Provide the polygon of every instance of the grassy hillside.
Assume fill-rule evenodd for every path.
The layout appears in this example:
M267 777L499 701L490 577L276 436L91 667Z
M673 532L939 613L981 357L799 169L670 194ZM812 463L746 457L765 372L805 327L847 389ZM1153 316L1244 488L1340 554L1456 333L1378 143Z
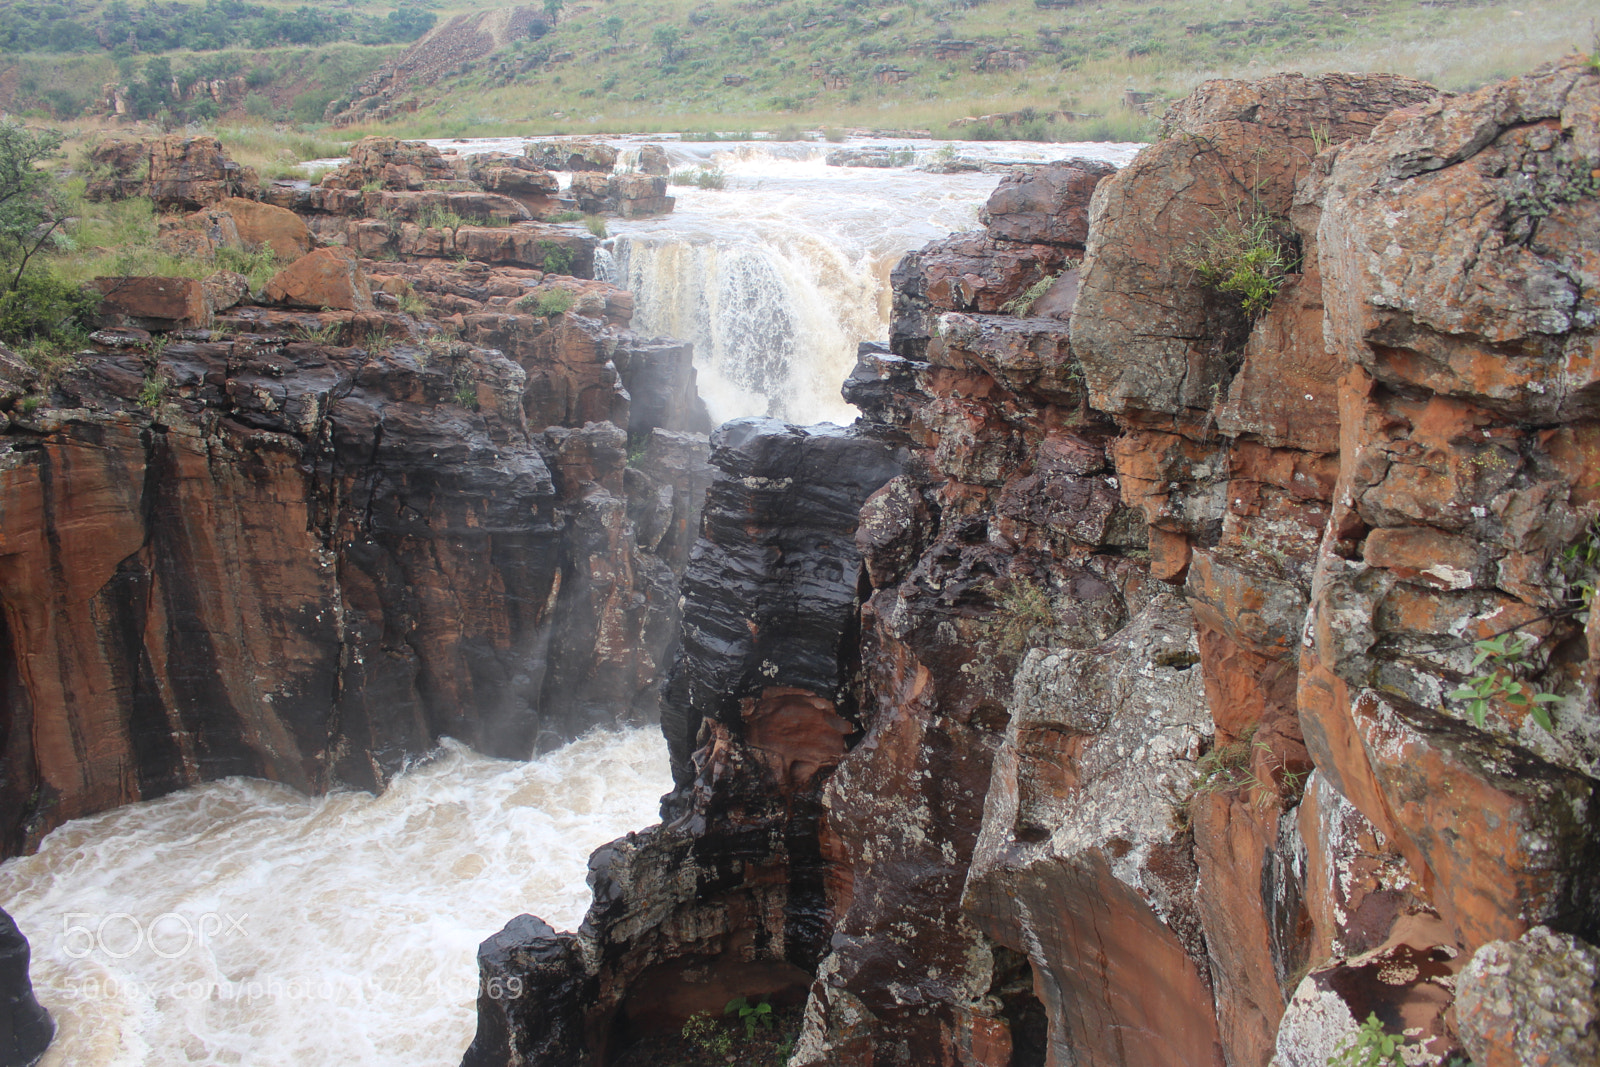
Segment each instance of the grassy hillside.
M1451 0L1118 0L960 0L956 3L888 0L610 0L566 7L551 33L517 42L435 87L416 87L424 107L391 128L431 135L673 129L749 129L787 124L925 128L943 135L947 123L963 116L1032 109L1088 115L1044 132L1076 137L1139 137L1150 127L1147 119L1124 104L1127 90L1167 99L1181 96L1207 77L1253 75L1281 69L1393 70L1452 88L1468 88L1590 44L1592 0L1556 0L1521 4Z
M1390 70L1459 90L1520 71L1569 51L1593 48L1592 0L957 0L539 0L529 29L482 57L447 62L395 81L391 95L418 110L336 132L341 138L382 131L416 136L623 131L780 129L787 126L928 130L940 136L1023 136L1068 139L1138 139L1148 136L1163 101L1181 96L1207 77L1256 75L1276 70ZM0 52L0 109L36 120L64 120L105 111L105 85L120 85L130 113L166 126L186 122L317 125L329 101L343 102L372 72L400 57L406 45L374 43L399 11L438 20L419 46L450 58L449 17L504 7L473 0L207 0L130 7L124 0L73 0L47 5L0 0L0 21L14 50L41 26L71 23L85 32L43 36L48 43L75 42L73 52ZM296 19L335 26L339 40L313 45L261 47L251 33L296 25ZM187 89L199 78L231 78L236 89L215 107ZM1022 121L949 127L965 116L1020 113ZM138 52L105 27L145 26ZM215 40L202 35L226 11L244 12ZM153 31L173 24L188 27L176 39ZM229 48L196 47L231 36Z

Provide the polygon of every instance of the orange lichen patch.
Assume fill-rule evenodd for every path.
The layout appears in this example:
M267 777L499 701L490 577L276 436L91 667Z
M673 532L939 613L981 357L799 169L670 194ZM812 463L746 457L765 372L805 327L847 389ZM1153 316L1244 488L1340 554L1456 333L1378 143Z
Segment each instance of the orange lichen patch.
M789 687L767 687L759 697L746 698L741 706L746 742L788 794L805 788L818 772L835 766L846 751L845 739L855 730L850 723L838 715L832 702L804 689Z
M1462 589L1471 587L1480 566L1480 546L1470 539L1426 527L1376 528L1366 538L1363 557L1370 564L1394 571L1398 577L1444 589Z

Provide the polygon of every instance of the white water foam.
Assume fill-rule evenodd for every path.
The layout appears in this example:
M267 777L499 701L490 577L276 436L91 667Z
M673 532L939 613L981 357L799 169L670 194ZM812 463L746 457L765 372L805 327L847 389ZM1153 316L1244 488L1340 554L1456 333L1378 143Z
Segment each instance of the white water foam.
M861 340L887 340L892 311L890 272L904 254L951 233L978 226L978 212L1001 178L995 173L936 174L907 167L871 168L826 166L827 144L671 144L666 149L676 167L690 162L721 169L727 185L721 190L674 184L675 211L667 216L611 222L618 284L636 294L635 330L693 341L700 390L715 422L750 414L769 414L795 423L852 422L857 412L839 396ZM1138 145L1046 145L1008 142L948 150L971 159L1042 160L1080 156L1126 162ZM927 141L853 141L850 147L884 147L903 152L912 163L926 163L942 154Z
M37 854L0 864L0 900L32 942L35 990L61 1027L43 1067L170 1067L187 1064L294 1067L458 1064L475 1028L476 945L521 911L539 915L558 929L575 929L587 907L586 860L594 847L655 821L658 796L671 786L664 744L657 728L596 733L530 763L492 760L447 740L435 757L397 777L383 794L341 793L315 799L258 779L229 779L65 824L48 836Z

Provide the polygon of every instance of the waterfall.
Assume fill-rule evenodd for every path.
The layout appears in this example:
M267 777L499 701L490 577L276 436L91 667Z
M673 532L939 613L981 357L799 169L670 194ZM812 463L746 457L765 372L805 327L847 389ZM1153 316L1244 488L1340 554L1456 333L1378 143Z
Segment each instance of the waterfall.
M675 212L655 219L610 219L610 251L596 260L598 277L634 291L636 331L694 341L698 384L715 422L752 414L769 414L799 423L853 421L857 413L838 394L860 340L887 340L890 315L889 271L904 254L956 231L977 227L978 212L1008 166L1083 157L1126 164L1140 145L1097 143L961 142L853 137L842 146L819 140L681 141L670 135L604 139L619 149L618 171L635 166L641 143L662 143L674 171L716 169L725 181L722 190L674 184ZM827 166L826 156L837 148L882 150L910 166L880 167ZM483 138L430 142L460 153L518 152L535 138ZM958 159L986 169L936 174Z
M636 301L635 330L694 341L700 388L715 421L751 414L770 414L796 423L853 421L856 413L838 394L861 340L886 340L891 312L889 274L902 255L952 232L976 227L979 210L1000 179L1000 171L941 174L915 168L958 151L921 142L870 141L904 154L914 166L882 168L827 166L828 144L817 142L673 143L666 150L677 169L716 168L725 187L672 186L677 208L667 217L613 222L616 283L633 291ZM1082 156L1126 161L1135 146L1006 144L961 146L958 154L993 163Z
M35 990L61 1027L44 1067L164 1067L185 1063L280 1067L388 1067L393 1064L455 1066L475 1031L476 945L521 911L537 913L558 928L575 929L589 903L587 856L602 843L655 822L657 799L671 784L659 728L596 733L530 763L491 760L447 740L435 757L398 776L381 796L347 792L311 799L281 785L231 778L68 823L48 835L37 854L0 864L0 899L32 942Z
M769 414L796 422L853 421L854 412L837 393L850 370L857 340L883 335L888 323L878 295L894 260L884 257L856 257L818 235L796 232L736 243L696 243L668 237L619 237L615 243L618 284L636 293L636 330L691 340L695 347L700 390L716 420L752 413Z

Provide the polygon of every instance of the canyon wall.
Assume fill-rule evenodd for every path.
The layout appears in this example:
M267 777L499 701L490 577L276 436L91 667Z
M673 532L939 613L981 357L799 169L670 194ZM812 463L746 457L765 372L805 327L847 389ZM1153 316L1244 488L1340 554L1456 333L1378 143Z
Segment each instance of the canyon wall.
M137 189L109 180L101 196L142 192L192 214L167 217L163 240L194 255L231 245L280 247L287 265L254 293L245 277L100 279L106 328L92 335L95 348L46 378L8 353L0 355L0 739L0 855L28 849L60 821L218 777L252 774L315 792L343 784L373 789L446 734L496 756L526 757L604 723L651 721L677 629L678 588L707 479L705 422L687 346L630 333L631 295L587 278L597 240L581 226L537 223L439 226L393 221L437 202L495 201L426 146L376 139L314 191L289 183L261 202L242 198L220 144L172 137L126 156L151 162ZM506 169L553 189L548 173L509 162ZM453 251L477 243L489 249L478 262L457 261ZM390 257L360 259L351 252L364 239ZM561 262L565 275L527 265L531 256ZM316 200L300 214L269 201ZM344 197L350 182L378 187Z
M1336 75L1209 83L1168 113L1162 137L1122 171L1069 162L1008 176L990 200L983 228L909 255L896 271L891 343L865 346L845 394L864 414L849 432L737 423L719 432L717 481L685 584L684 641L663 702L677 785L660 826L602 848L591 865L596 902L580 932L560 935L524 916L483 947L483 977L526 977L524 1000L483 996L470 1064L612 1064L736 995L806 1003L791 1067L909 1064L1320 1067L1369 1015L1408 1039L1407 1063L1593 1063L1597 1034L1596 626L1587 610L1597 570L1596 306L1600 264L1600 72L1578 59L1457 98L1397 77ZM1270 252L1285 270L1263 297L1222 284ZM1224 272L1203 269L1218 245L1237 253Z

